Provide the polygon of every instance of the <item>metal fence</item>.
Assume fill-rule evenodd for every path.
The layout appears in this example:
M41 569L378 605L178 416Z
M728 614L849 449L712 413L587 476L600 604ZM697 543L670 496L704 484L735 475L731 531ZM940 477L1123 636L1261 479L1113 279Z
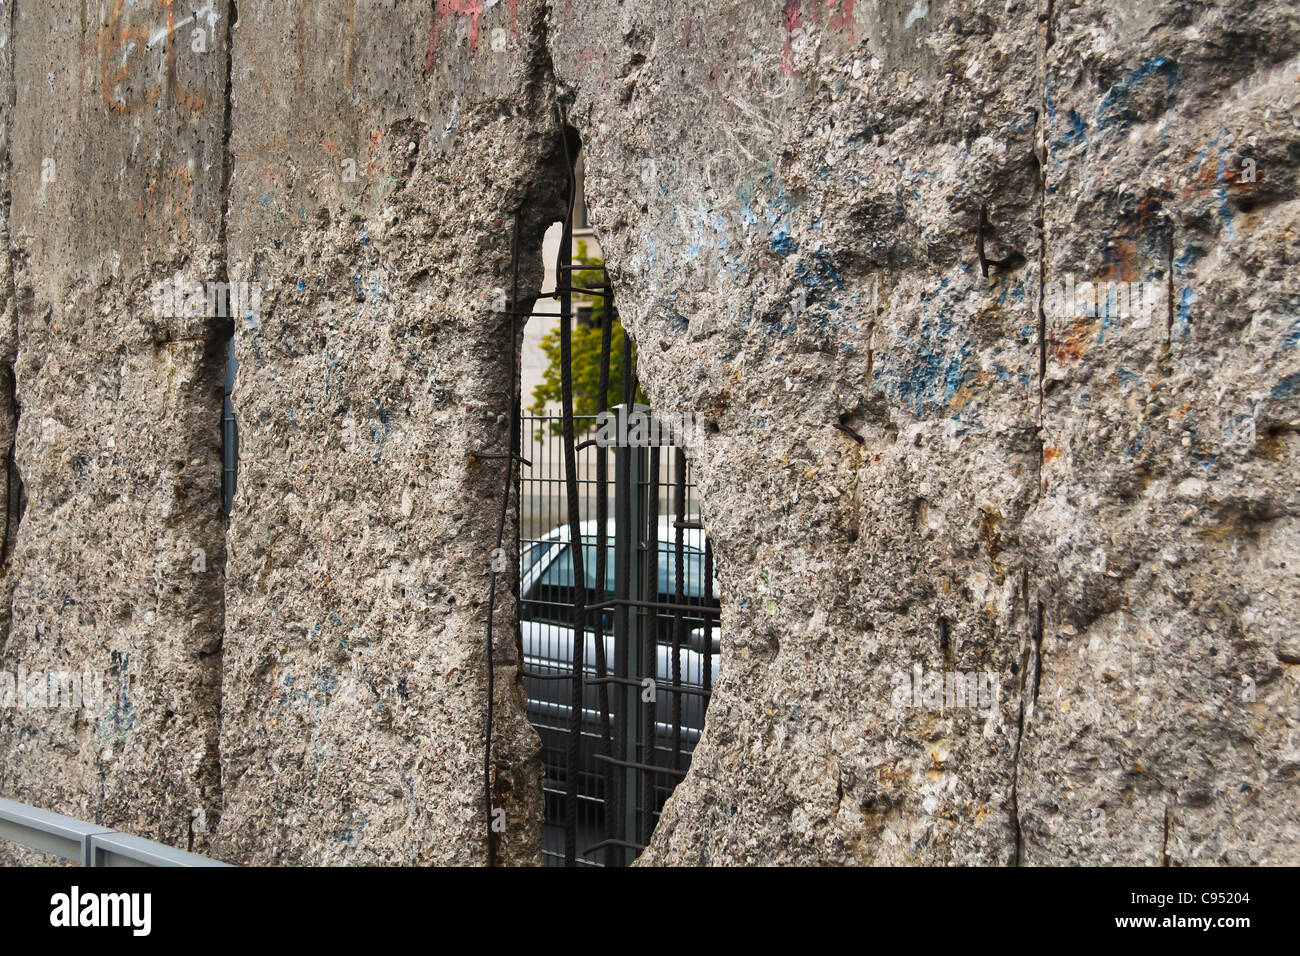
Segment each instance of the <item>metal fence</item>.
M666 799L685 772L700 731L718 660L714 646L719 608L715 595L712 552L700 526L690 465L681 449L670 446L604 448L589 439L592 418L574 416L586 439L575 448L576 522L581 532L585 622L581 653L581 714L575 718L574 566L567 476L558 429L562 415L523 416L526 466L520 471L520 625L530 717L543 741L545 813L543 860L550 865L624 865L646 845Z
M0 837L89 867L139 867L143 866L222 867L227 864L139 837L49 811L0 798Z
M504 462L495 554L502 554L512 492L519 510L519 632L529 716L542 737L545 757L545 863L569 865L627 865L646 846L667 797L684 774L702 727L718 664L718 602L715 596L713 556L696 511L685 451L674 445L625 440L610 447L590 436L594 417L575 415L572 325L584 299L600 301L601 344L595 408L635 410L636 389L631 338L623 335L621 404L610 394L612 325L616 318L612 285L604 266L572 263L577 138L560 114L569 177L568 202L555 266L560 368L560 414L524 417L516 352L512 351L509 446L473 452L478 460ZM494 819L492 768L495 604L499 578L507 569L493 562L486 607L487 700L483 762L483 820ZM511 290L504 313L509 342L518 342L523 323L539 314L520 290L519 212L516 216L511 255ZM485 826L488 864L496 863L496 830ZM574 285L581 272L588 286Z

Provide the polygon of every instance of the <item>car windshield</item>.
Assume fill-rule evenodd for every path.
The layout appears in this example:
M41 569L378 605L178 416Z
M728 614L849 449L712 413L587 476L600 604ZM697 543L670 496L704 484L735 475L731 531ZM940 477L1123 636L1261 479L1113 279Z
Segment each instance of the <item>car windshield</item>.
M704 599L704 571L705 557L702 551L687 546L683 548L684 596L690 599ZM543 574L540 583L545 587L572 587L574 578L571 550L566 543ZM659 542L658 583L660 596L671 596L676 593L675 550L671 542ZM583 557L584 577L588 591L596 589L596 541L584 538ZM605 583L605 597L612 597L615 586L615 553L611 541L607 548ZM713 597L717 594L715 582Z
M704 573L705 557L702 551L683 545L683 596L690 599L700 599L704 597ZM672 543L659 542L659 590L661 595L672 596L676 594L676 572L675 549ZM716 596L716 583L712 594Z
M554 542L542 540L530 543L522 552L520 556L520 576L525 575L538 561L542 559L546 552L553 546Z
M545 587L559 587L572 588L574 581L574 576L571 547L566 543L542 576L540 583ZM584 539L583 554L583 564L585 584L589 592L596 589L596 542ZM615 573L614 547L612 541L607 546L605 591L606 597L611 597L614 589Z

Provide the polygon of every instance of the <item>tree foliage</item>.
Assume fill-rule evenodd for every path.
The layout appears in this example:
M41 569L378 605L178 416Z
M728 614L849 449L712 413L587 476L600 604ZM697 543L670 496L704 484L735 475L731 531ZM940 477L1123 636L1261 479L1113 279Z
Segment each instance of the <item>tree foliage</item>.
M574 294L575 313L581 306L589 306L590 312L580 312L573 326L571 338L571 367L575 416L593 416L606 409L599 407L599 390L602 326L605 308L613 306L602 298ZM534 389L530 412L541 414L549 403L560 404L562 397L560 328L558 324L543 336L540 346L549 361L542 380ZM607 408L622 402L624 329L616 316L611 324L610 371ZM573 271L574 287L599 289L605 277L603 270L593 268ZM586 266L600 266L604 261L588 255L585 241L579 241L574 263ZM635 380L635 349L633 352L634 402L647 404L647 400ZM557 434L560 428L558 422L551 424Z

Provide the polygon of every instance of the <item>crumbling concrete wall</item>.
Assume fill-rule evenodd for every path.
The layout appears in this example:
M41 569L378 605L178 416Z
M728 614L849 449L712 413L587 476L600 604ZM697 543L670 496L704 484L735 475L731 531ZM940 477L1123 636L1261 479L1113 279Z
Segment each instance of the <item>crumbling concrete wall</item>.
M717 549L724 609L724 673L689 775L669 804L646 859L651 862L1296 862L1295 590L1296 290L1294 279L1297 16L1283 4L1203 7L966 3L794 3L698 11L685 5L556 7L555 68L587 147L588 193L655 406L706 414L710 433L699 452L705 523ZM1154 319L1110 306L1080 318L1049 297L1067 280L1146 283L1162 293ZM997 708L929 706L907 676L992 673L1001 687Z
M605 7L625 48L589 58L576 46L556 56L557 75L577 91L574 113L585 133L591 202L655 406L705 415L705 439L698 453L705 524L716 548L724 611L723 672L690 773L669 805L647 858L651 862L1011 862L1015 856L1016 669L1030 628L1024 572L1010 536L1033 500L1036 475L1037 349L1032 304L1037 262L983 278L975 258L975 231L982 204L989 204L1004 241L1030 252L1037 205L1033 97L1042 70L1024 46L1035 22L911 12L900 4L758 4L700 16L679 8L670 18ZM923 672L991 672L1012 685L998 708L945 709L896 704L899 677ZM672 103L691 100L692 122L675 122Z
M1297 161L1300 157L1300 14L1291 6L1261 3L1186 11L1172 3L1091 10L1085 5L1058 5L1050 24L1046 85L1044 258L1048 278L1077 275L1166 282L1165 308L1148 322L1048 316L1042 421L1043 483L1024 536L1045 617L1037 698L1021 747L1020 803L1026 862L1291 863L1300 858L1296 595L1300 490L1294 478L1300 423L1300 285L1295 278Z
M154 284L173 277L216 278L223 272L224 60L220 47L226 5L213 4L216 37L207 59L182 54L170 9L115 4L101 8L77 4L20 5L8 26L15 107L6 113L10 198L8 242L17 325L16 349L10 345L18 411L15 461L26 501L5 573L11 615L0 665L28 694L0 712L0 792L10 797L202 852L220 811L217 744L222 628L223 523L219 511L219 426L223 335L219 322L155 310ZM40 678L58 675L54 697ZM73 674L81 678L80 702L74 696Z
M0 213L0 447L4 456L4 473L0 480L0 508L4 514L4 532L0 545L0 655L9 631L11 581L8 565L20 515L21 494L14 452L17 414L13 365L17 348L17 327L10 239L10 212L11 207L9 133L14 106L12 47L10 40L12 9L9 1L0 5L0 199L3 203Z
M340 1L303 7L278 4L241 13L234 46L230 244L233 267L266 287L259 315L241 317L236 333L241 459L239 489L229 536L222 754L225 797L221 850L229 859L261 862L482 863L489 831L483 769L487 722L487 588L508 465L476 456L508 449L512 356L509 309L527 311L541 284L540 235L560 210L561 143L539 4L504 4L476 26L492 59L469 69L464 35L424 4L353 4ZM497 860L538 861L541 814L539 743L524 717L510 573L502 575L497 593L492 807L500 809ZM519 211L520 301L512 304L511 247Z
M10 243L17 305L17 465L30 496L5 582L16 590L4 666L115 653L136 682L110 725L83 726L57 713L4 715L0 791L183 844L191 808L223 813L212 849L227 860L261 862L484 862L489 803L506 811L501 860L535 861L540 799L536 741L522 717L511 599L499 594L492 795L484 799L487 583L505 464L473 455L504 450L512 351L505 304L514 214L523 209L520 311L538 290L540 234L560 202L558 103L583 140L589 203L655 407L706 419L695 457L724 606L723 672L691 770L667 806L646 862L1097 863L1297 862L1296 451L1300 352L1296 314L1297 14L1272 0L1227 5L767 0L744 3L330 3L242 9L228 44L220 6L210 54L122 51L159 11L20 10L11 48L18 111L4 117L12 158ZM241 486L223 545L215 515L220 364L229 322L147 323L146 281L176 274L251 282L260 298L235 319ZM163 530L227 576L147 576ZM78 190L44 189L38 174L51 148L63 183L68 159Z

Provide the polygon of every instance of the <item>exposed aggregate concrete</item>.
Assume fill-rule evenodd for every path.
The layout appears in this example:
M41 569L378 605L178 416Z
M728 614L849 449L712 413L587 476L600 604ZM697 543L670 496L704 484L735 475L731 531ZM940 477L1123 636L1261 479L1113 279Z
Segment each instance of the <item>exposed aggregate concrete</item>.
M0 382L0 446L11 429L26 509L5 542L7 613L0 668L103 661L123 690L97 722L49 709L0 712L0 793L244 863L485 863L486 589L505 465L473 454L505 448L513 348L499 290L509 290L511 236L519 210L521 311L539 291L541 232L561 211L561 111L583 144L588 202L654 406L706 418L694 458L721 585L724 663L701 743L643 858L644 863L1139 864L1300 862L1298 644L1300 353L1296 180L1300 162L1300 13L1275 0L1234 4L794 0L731 4L583 2L270 4L217 11L208 53L156 45L123 66L105 46L166 20L147 3L82 27L80 6L62 0L19 14L0 49L6 178L0 379L13 367L16 402ZM525 721L509 588L498 594L492 804L507 810L500 862L537 862L541 804L536 736ZM172 276L254 282L262 293L254 315L158 322L148 307L153 282ZM219 512L219 378L233 324L241 447L238 496L227 528ZM897 689L915 672L993 675L1000 695L990 708L917 706ZM1155 310L1078 315L1051 296L1068 282L1142 283ZM206 572L156 559L204 551ZM42 184L42 161L53 152L59 180Z

